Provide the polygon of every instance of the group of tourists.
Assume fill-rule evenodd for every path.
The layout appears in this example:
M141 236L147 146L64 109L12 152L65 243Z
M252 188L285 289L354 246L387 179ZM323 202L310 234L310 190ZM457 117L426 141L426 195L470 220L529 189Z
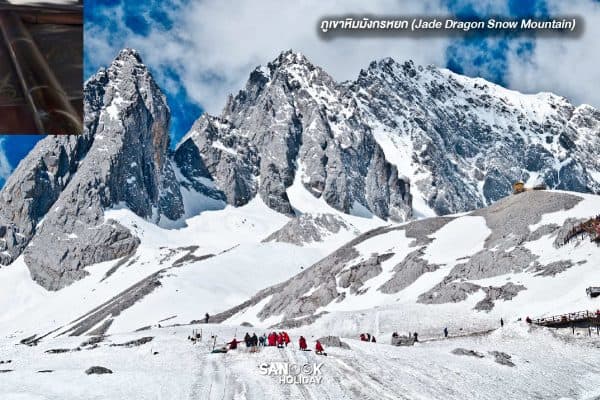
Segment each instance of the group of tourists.
M409 332L407 337L408 337L409 340L411 337L414 342L418 342L418 333L416 332L413 333ZM395 339L399 338L400 336L395 330L392 334L392 342ZM405 337L406 339L406 336Z
M266 333L264 336L265 338L263 346L276 346L279 348L287 347L290 342L290 338L287 332L283 331L278 333L276 332L271 332L267 337Z
M287 347L291 341L287 332L284 331L280 332L272 332L268 334L264 334L259 337L254 332L251 336L247 331L243 341L250 352L257 352L259 347L264 347L271 346L279 348ZM299 337L299 349L305 351L310 351L307 347L307 342L303 335ZM235 350L242 341L238 341L235 337L232 341L228 342L228 350ZM325 355L323 346L318 339L315 346L315 353L321 355Z

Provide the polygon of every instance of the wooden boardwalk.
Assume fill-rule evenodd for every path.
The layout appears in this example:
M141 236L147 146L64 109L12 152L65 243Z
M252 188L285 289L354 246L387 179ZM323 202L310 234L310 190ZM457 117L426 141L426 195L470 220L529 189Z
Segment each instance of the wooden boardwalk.
M587 323L596 326L600 325L600 310L596 311L589 311L581 311L536 319L532 322L537 325L551 327L568 327L576 324Z

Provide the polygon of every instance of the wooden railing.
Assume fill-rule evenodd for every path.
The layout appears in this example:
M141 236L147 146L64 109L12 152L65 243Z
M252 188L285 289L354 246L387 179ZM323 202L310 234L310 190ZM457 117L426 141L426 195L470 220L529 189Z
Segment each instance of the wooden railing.
M551 325L559 325L578 322L589 321L600 321L600 311L589 311L581 311L570 313L541 318L535 319L533 323L544 326Z

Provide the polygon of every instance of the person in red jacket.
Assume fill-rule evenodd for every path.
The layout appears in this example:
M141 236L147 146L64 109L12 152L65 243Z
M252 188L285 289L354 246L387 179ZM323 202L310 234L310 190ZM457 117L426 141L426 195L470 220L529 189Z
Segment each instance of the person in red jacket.
M271 332L268 336L268 346L275 346L276 344L276 336L274 332Z
M306 339L302 336L300 336L299 343L300 350L306 351L307 349L307 344Z
M277 347L279 348L283 348L284 346L284 337L282 333L280 332L277 336Z
M233 350L237 349L237 344L241 342L242 341L237 341L235 337L231 342L228 343L229 347L229 350Z
M287 347L290 342L290 339L288 333L284 331L285 332L282 332L284 342L286 347Z
M317 340L315 350L316 354L323 354L324 350L324 349L319 340Z

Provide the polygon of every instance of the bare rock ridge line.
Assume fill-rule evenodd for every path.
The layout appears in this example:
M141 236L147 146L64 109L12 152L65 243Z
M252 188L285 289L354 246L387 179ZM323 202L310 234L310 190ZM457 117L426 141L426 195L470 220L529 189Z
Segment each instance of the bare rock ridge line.
M285 190L299 179L304 187L317 198L322 198L331 206L344 212L350 212L359 204L381 218L390 218L402 221L411 216L410 182L399 174L396 167L390 164L371 132L370 127L361 120L357 102L343 95L345 89L337 84L325 71L309 62L304 56L291 52L285 52L265 67L254 69L245 87L234 97L230 97L221 115L216 117L205 114L194 125L178 146L175 155L181 170L190 181L202 182L201 178L212 180L223 193L229 204L244 205L258 194L269 207L285 214L295 215Z
M358 234L358 230L336 215L330 214L310 215L312 214L303 214L291 220L281 228L273 233L263 240L263 242L269 242L273 241L290 243L300 245L311 242L318 242L323 241L326 234L334 234L340 232L340 230L348 230Z

